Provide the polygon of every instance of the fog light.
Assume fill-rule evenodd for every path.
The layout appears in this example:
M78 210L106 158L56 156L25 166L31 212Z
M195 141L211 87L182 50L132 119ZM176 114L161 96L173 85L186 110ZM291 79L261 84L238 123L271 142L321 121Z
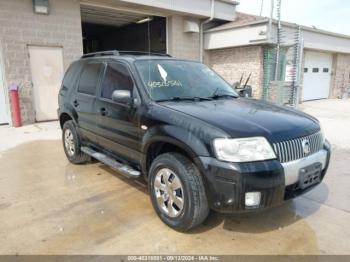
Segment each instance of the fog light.
M245 194L245 205L248 207L255 207L260 205L261 195L261 193L259 192L248 192L246 193Z

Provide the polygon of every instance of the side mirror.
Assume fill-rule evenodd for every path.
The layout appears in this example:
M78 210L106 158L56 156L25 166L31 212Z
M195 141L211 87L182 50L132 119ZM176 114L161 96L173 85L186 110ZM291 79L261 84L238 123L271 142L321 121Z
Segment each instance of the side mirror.
M238 93L240 97L252 97L252 87L247 85L245 88L239 88L235 90L238 92Z
M112 94L112 100L115 102L125 104L131 104L132 100L131 96L131 92L128 90L115 90Z

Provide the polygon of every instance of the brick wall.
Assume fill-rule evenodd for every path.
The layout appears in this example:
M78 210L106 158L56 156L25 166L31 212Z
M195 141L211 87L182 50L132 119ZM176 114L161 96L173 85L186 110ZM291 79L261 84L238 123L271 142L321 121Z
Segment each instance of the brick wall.
M43 15L33 14L33 0L2 0L0 3L0 38L2 45L2 50L5 73L5 86L16 82L20 87L20 99L22 118L24 124L35 122L35 113L33 99L33 92L28 51L28 45L58 46L63 47L63 56L65 69L71 62L79 57L82 53L82 38L79 0L50 0L50 15Z
M350 85L350 55L348 54L341 54L339 53L334 55L333 64L333 72L331 86L330 94L330 98L337 98L342 97L346 87Z
M198 33L184 33L184 22L187 18L180 16L172 16L168 18L168 51L173 57L178 58L194 60L199 60L199 56L200 34ZM193 20L195 21L199 23L199 20Z
M209 57L207 60L212 68L231 84L240 80L242 73L244 73L243 84L251 72L252 74L250 80L248 84L252 86L253 90L253 96L256 98L261 98L262 91L263 69L263 51L261 46L250 46L248 47L241 47L224 49L214 50L207 52Z

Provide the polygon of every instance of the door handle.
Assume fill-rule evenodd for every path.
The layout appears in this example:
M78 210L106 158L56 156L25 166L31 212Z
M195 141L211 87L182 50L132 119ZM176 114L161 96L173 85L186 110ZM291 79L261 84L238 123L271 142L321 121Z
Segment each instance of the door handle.
M108 115L108 113L106 109L105 108L101 108L100 111L101 115L104 116Z
M76 100L75 101L74 99L73 104L76 108L79 104L80 103Z

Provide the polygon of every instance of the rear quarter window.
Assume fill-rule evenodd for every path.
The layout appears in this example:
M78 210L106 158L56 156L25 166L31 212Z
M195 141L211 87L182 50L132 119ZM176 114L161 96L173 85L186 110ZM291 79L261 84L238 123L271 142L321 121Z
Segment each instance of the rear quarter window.
M77 78L78 73L80 66L81 65L77 62L75 62L70 65L65 74L62 83L62 88L65 89L71 89L74 85Z

